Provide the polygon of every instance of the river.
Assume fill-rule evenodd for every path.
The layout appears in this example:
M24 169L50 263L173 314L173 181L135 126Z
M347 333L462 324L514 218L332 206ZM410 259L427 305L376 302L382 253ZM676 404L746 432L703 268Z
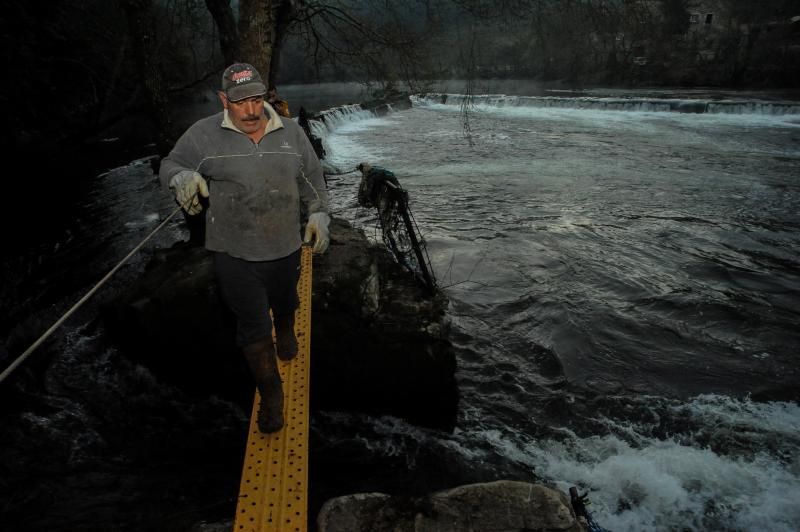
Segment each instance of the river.
M797 366L800 325L800 102L761 93L638 91L504 91L497 83L481 95L439 94L416 97L412 108L379 117L353 106L335 109L314 129L324 139L331 173L350 171L362 160L391 169L408 192L440 285L449 298L461 401L454 433L422 429L394 419L324 411L312 421L312 478L330 494L356 489L411 493L468 482L507 478L546 481L565 491L572 485L588 493L594 518L609 530L796 530L800 517L800 416ZM18 529L105 530L180 529L182 524L229 516L235 501L245 414L237 406L214 397L196 398L159 382L147 369L127 361L105 340L95 307L116 292L113 285L55 336L2 393L2 520ZM173 209L171 200L158 187L146 158L99 175L59 228L3 263L4 352L6 361L53 320ZM358 173L329 177L333 211L379 239L374 216L355 204ZM140 274L153 250L186 236L177 220L115 277L116 288ZM351 87L344 95L318 91L315 106L353 102ZM315 92L307 87L284 87L291 105Z
M323 130L331 164L344 171L363 161L391 169L411 195L411 207L426 238L434 269L451 301L462 402L455 435L420 437L465 462L529 471L566 489L573 484L588 492L597 521L612 530L796 530L800 515L794 502L800 498L800 417L797 361L800 342L800 104L735 94L714 95L636 94L611 91L607 94L557 94L548 96L434 95L416 98L413 109L379 118L342 108ZM357 178L344 176L331 184L336 213L374 232L375 219L353 202Z

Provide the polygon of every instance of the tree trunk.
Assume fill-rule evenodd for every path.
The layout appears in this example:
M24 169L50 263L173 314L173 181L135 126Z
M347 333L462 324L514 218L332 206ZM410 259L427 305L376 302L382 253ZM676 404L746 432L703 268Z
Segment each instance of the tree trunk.
M264 76L269 76L271 63L278 35L277 27L281 9L290 8L290 3L286 0L241 0L239 10L240 60L252 64Z
M239 61L239 36L237 32L235 19L230 4L230 0L205 0L206 6L216 24L219 31L220 46L226 66Z
M268 75L268 79L269 85L277 85L277 76L279 71L281 50L287 30L299 6L300 0L279 0L281 5L278 10L278 15L276 23L275 40L272 52L272 58Z
M172 124L168 110L168 99L162 73L157 58L157 40L153 30L155 26L152 17L152 5L151 0L120 0L127 17L129 33L137 67L144 86L151 119L156 129L156 141L159 154L163 156L169 152L174 141L172 128Z

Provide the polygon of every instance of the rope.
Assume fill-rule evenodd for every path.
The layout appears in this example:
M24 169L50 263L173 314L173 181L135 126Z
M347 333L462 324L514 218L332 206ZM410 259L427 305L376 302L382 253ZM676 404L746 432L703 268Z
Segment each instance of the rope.
M40 345L81 306L103 285L107 282L120 267L128 260L153 236L166 225L167 222L180 212L182 207L180 205L135 247L115 266L90 290L57 321L43 334L20 356L0 374L0 384L27 358L31 355L36 348Z

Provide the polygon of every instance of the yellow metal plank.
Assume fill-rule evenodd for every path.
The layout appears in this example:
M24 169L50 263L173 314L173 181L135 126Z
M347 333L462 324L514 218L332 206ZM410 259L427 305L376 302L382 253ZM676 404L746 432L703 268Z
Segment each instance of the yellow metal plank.
M309 392L312 258L311 248L303 246L301 258L302 271L298 285L299 306L296 313L295 330L298 341L298 354L291 362L278 361L284 389L284 427L277 433L266 435L259 432L256 422L260 397L256 389L253 405L247 445L233 531L307 531L308 450L309 432Z

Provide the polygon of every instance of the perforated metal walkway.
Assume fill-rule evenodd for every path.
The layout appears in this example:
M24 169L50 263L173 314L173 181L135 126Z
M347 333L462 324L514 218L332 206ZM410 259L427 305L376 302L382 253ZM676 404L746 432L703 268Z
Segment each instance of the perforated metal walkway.
M307 531L309 400L312 257L311 247L303 246L301 258L301 275L298 284L299 307L296 314L295 331L298 341L298 355L290 362L278 361L284 389L284 428L275 434L265 435L259 432L256 422L260 397L256 389L233 531Z

